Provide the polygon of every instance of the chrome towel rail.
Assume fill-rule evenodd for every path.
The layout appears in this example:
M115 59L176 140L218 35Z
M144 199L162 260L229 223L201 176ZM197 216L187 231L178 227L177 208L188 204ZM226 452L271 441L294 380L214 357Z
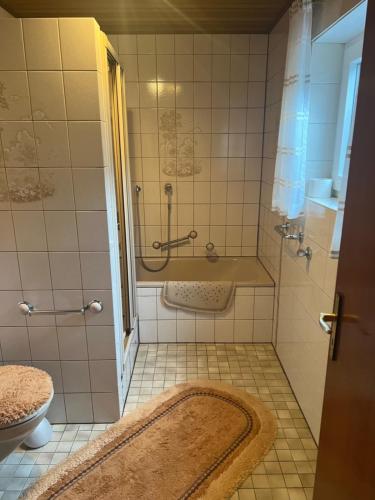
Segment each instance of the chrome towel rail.
M94 313L99 313L103 311L103 303L98 300L92 300L86 305L79 309L53 310L41 310L35 309L34 305L31 304L26 301L22 301L18 303L18 307L20 311L23 315L29 316L38 315L60 315L76 313L83 314L87 311Z
M197 238L198 234L195 230L191 230L189 234L183 237L172 240L165 242L155 241L152 243L152 247L157 250L158 249L162 249L182 243L186 242L190 239L194 239Z

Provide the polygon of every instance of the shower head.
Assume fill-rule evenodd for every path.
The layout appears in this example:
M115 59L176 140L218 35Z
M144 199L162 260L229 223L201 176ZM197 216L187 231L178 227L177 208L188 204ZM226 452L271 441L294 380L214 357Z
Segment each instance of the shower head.
M140 193L142 189L141 186L137 185L136 184L135 189L136 193Z

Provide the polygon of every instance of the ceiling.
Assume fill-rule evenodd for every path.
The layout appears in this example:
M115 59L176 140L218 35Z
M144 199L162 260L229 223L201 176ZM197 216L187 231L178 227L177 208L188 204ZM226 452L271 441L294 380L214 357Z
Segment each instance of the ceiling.
M220 33L268 33L290 4L292 0L0 0L0 5L16 17L95 17L105 32L110 33L190 33L197 32Z

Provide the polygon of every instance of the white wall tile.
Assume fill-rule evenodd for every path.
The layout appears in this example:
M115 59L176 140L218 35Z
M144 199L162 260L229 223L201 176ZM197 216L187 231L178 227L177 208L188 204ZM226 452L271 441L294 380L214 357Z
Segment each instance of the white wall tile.
M117 383L116 360L89 360L91 388L93 392L116 392L117 388Z
M12 251L16 250L16 244L14 232L11 212L6 211L4 212L0 212L0 232L1 236L0 243L0 251Z
M0 327L0 343L3 361L24 360L30 360L31 358L29 339L27 329L24 327Z
M32 122L26 121L4 121L1 123L2 129L2 146L4 153L4 167L36 167L36 150L34 130Z
M31 353L32 360L58 360L59 356L58 343L56 327L52 326L45 327L43 326L36 327L28 327L30 345Z
M215 342L233 342L234 338L234 320L229 320L215 319Z
M256 342L270 342L272 339L272 321L270 320L254 320L254 330L253 341Z
M48 249L51 251L77 251L78 247L77 228L75 211L46 211L44 214L45 219Z
M17 248L20 251L41 251L47 249L45 225L43 212L34 211L30 212L18 211L13 214L14 225Z
M111 289L111 278L109 262L109 256L107 252L81 252L80 257L81 262L82 278L83 287L86 289Z
M82 283L80 267L80 261L78 252L52 252L49 254L52 282L53 289L78 289L82 288Z
M40 178L41 182L53 187L53 193L43 199L43 206L44 210L74 210L75 207L74 198L72 176L71 168L44 168L40 170Z
M177 342L195 342L196 340L195 324L195 320L187 319L178 319L177 322Z
M23 41L21 19L12 19L0 18L0 47L6 47L6 50L2 50L0 56L0 70L21 70L25 69L25 61Z
M120 411L118 397L116 393L92 393L92 400L94 416L94 421L98 423L102 422L106 423L115 421L121 416Z
M194 44L194 40L193 39L194 35L190 34L176 34L175 37L175 53L178 54L192 54L194 50L193 48Z
M156 299L156 297L138 297L138 310L139 318L142 320L156 320L157 316Z
M20 290L21 286L20 275L18 263L17 254L16 252L0 252L0 269L2 269L1 276L0 285L0 289L5 290Z
M86 335L85 326L61 326L57 328L60 356L60 360L83 360L88 359Z
M105 326L87 326L86 329L87 334L88 354L90 359L115 359L116 354L115 345L115 337L113 327Z
M91 394L89 393L70 393L68 394L64 394L64 396L66 411L67 421L71 423L89 423L93 421L93 414Z
M62 75L61 71L29 71L28 76L30 88L30 93L32 113L34 120L66 120L66 116L64 96L64 89Z
M34 122L35 135L37 140L36 143L38 163L40 167L63 167L70 166L70 158L68 138L68 131L66 122L62 121L60 122L52 121L42 122Z
M215 321L211 319L196 319L196 342L215 342Z
M101 127L100 122L68 122L69 136L71 152L72 167L99 167L103 166L103 155L102 144Z
M253 341L253 320L245 319L246 320L240 319L235 319L234 324L234 342L244 343L248 343Z
M27 19L22 19L25 50L28 70L58 70L62 68L60 49L58 22L57 18L51 18Z
M236 294L235 299L235 320L248 320L254 317L254 296L243 296Z
M212 50L213 54L229 54L231 49L231 35L227 34L216 34L212 35Z
M68 120L91 120L95 121L100 119L99 90L99 74L95 71L64 71L64 84L67 113Z
M136 54L137 52L137 37L136 35L126 34L121 34L119 35L118 36L118 48L119 54Z
M194 34L194 53L199 54L207 54L211 53L212 49L212 39L210 34Z
M93 252L100 251L104 251L108 249L108 238L107 215L105 211L88 211L86 212L76 211L79 244L80 251L89 251Z
M156 320L140 320L139 325L140 342L143 343L153 343L157 342L157 324Z
M90 383L89 366L87 361L61 361L62 376L63 384L65 392L74 393L79 393L90 392Z
M63 70L97 70L97 65L96 37L99 35L99 29L96 21L92 18L60 18L59 23L60 39Z
M51 280L48 256L46 253L40 252L20 252L18 255L21 277L22 286L24 290L45 290L51 288Z
M264 320L273 318L273 310L274 300L273 296L255 296L254 309L254 319L262 319Z
M176 320L166 319L158 319L157 324L157 336L158 342L165 343L163 342L168 342L172 343L177 341L177 324Z
M3 104L0 109L0 120L31 120L31 115L30 99L27 78L27 73L23 71L0 71L0 81L2 85L2 102Z

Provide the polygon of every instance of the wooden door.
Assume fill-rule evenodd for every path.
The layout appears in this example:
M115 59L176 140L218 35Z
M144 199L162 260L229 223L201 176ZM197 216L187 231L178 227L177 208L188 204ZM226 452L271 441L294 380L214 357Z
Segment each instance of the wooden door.
M335 360L328 360L328 366L319 450L314 500L375 500L375 212L375 56L375 2L369 2L368 6L359 90L343 231L336 289L342 300L337 325Z

